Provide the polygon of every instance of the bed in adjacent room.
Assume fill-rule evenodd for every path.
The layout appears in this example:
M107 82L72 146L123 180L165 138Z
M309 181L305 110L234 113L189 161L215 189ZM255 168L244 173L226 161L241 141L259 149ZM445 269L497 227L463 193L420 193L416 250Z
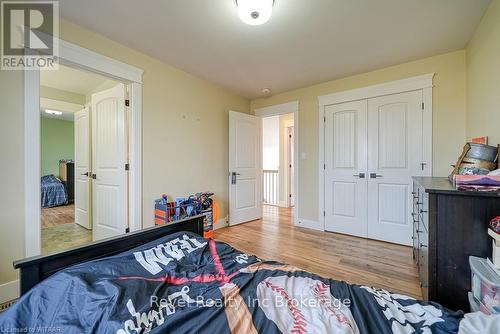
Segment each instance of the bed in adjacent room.
M53 175L46 175L41 177L41 208L48 208L68 204L68 198L66 190L64 185L61 180Z
M366 286L353 285L320 277L290 265L261 259L241 252L224 243L202 238L204 218L194 217L185 221L132 233L47 257L37 257L17 262L15 266L21 269L21 291L23 295L17 303L0 316L0 328L49 328L66 333L271 333L457 333L464 312L453 312L431 302L419 301L409 297Z

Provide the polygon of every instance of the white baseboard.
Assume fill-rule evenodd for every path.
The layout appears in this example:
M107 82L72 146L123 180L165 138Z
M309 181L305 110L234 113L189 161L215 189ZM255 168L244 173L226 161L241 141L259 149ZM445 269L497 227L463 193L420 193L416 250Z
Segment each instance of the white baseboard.
M278 204L279 207L287 208L288 206L287 202L285 201L279 201Z
M321 222L309 220L301 218L297 218L295 222L295 226L306 228L314 229L315 230L324 231L324 227Z
M228 227L228 221L227 217L225 217L223 218L219 219L215 222L214 226L214 230L220 229L221 228Z
M20 281L17 280L9 282L0 285L0 303L3 303L19 298L19 282Z

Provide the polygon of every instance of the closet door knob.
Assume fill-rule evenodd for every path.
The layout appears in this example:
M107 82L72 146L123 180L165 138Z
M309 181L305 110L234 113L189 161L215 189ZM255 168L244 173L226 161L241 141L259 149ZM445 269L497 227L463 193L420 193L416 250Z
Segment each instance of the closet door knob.
M384 176L379 174L374 173L370 173L370 178L381 178Z
M88 177L89 176L89 172L84 173L80 174L83 176L87 176Z
M359 174L355 174L352 176L360 178L365 178L365 173L357 173Z

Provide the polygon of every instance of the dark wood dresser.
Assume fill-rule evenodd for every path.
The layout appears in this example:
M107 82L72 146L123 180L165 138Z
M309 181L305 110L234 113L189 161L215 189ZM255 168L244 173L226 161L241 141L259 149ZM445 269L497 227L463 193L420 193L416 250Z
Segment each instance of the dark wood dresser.
M418 268L421 287L424 299L437 302L453 310L469 311L469 306L467 294L471 287L471 274L469 264L469 256L489 257L492 252L492 243L487 231L489 220L496 216L500 215L500 193L482 193L456 190L453 184L446 178L420 177L414 177L413 194L413 255Z
M74 173L74 162L60 162L59 167L59 177L63 183L65 185L68 197L68 203L70 204L74 203L75 176Z

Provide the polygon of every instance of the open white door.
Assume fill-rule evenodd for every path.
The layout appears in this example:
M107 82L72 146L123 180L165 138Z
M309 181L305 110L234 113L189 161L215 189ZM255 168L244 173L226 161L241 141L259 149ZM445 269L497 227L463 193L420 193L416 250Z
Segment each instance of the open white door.
M262 159L261 136L261 119L251 115L230 111L229 114L229 176L229 225L233 225L258 219L262 217Z
M92 133L93 193L93 239L97 240L125 233L128 226L127 193L127 176L125 166L127 159L127 148L125 102L125 88L123 84L119 84L113 88L93 94L91 98L92 106Z
M85 107L84 109L77 111L74 115L75 156L75 222L85 228L91 229L90 198L90 175L91 171L90 160L90 117L89 108Z
M349 234L363 237L367 236L367 181L366 177L367 163L367 101L363 100L327 106L325 110L325 198L325 229L329 231Z

